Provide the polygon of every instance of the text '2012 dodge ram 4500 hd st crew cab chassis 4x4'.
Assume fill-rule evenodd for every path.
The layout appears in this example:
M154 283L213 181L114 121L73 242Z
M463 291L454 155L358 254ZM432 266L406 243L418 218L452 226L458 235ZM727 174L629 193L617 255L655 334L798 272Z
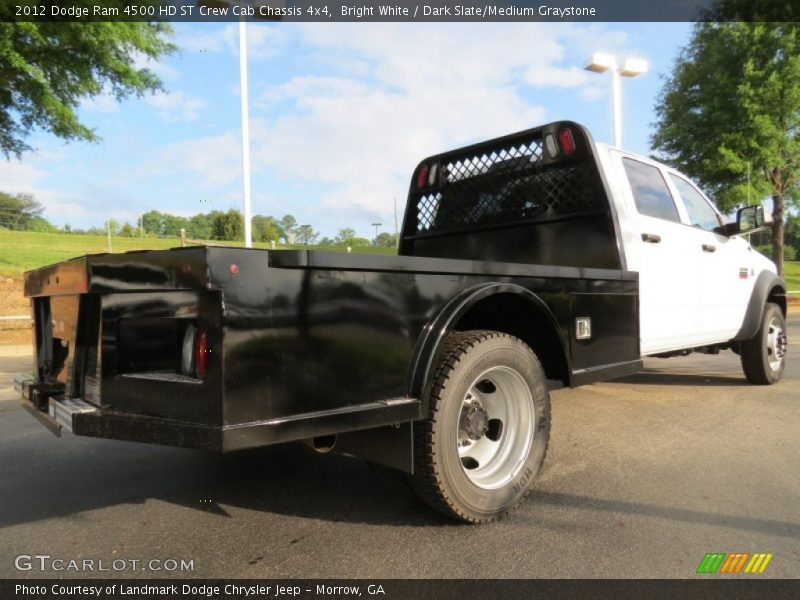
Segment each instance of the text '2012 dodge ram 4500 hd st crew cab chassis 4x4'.
M523 497L542 466L550 430L549 385L576 386L640 370L643 356L664 356L729 348L740 354L747 379L765 385L779 380L785 361L785 286L772 265L737 234L764 227L763 207L741 208L736 223L727 224L706 197L683 175L651 160L594 142L584 128L572 122L558 122L426 158L413 173L397 256L211 247L90 255L25 273L25 287L35 319L35 374L17 380L27 408L54 431L70 430L79 435L229 451L305 439L319 450L337 450L404 472L419 495L434 508L466 522L484 522L502 515Z

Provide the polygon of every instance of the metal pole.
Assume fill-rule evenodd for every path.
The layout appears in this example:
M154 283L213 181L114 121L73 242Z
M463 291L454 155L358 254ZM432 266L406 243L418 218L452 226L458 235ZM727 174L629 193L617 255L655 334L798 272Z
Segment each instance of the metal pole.
M239 44L241 103L242 137L243 192L244 198L244 229L245 247L252 248L251 184L250 179L250 149L249 126L248 84L246 24L243 18L239 20Z
M398 225L397 204L397 200L395 196L394 201L394 217L395 239L395 244L396 248L399 247L399 229Z
M622 143L621 116L621 100L620 77L618 68L616 65L611 69L612 73L612 93L613 115L613 138L615 147L621 147Z

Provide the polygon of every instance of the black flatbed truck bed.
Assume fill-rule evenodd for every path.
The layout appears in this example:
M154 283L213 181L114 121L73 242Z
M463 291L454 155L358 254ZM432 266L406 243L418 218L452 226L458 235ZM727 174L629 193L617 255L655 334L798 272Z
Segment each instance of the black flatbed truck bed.
M638 273L627 271L619 244L616 217L586 130L565 121L424 159L414 173L398 257L299 250L263 250L211 247L90 255L26 273L25 292L32 300L36 341L35 376L19 381L27 408L57 433L63 426L80 435L227 451L303 439L322 450L334 448L409 473L420 472L420 443L442 387L442 362L451 351L454 365L474 347L520 343L547 380L571 387L639 370ZM494 419L473 399L462 414L459 447L509 431L513 421ZM516 496L533 479L530 469L512 473L518 482L501 487ZM450 507L445 512L473 522L495 518L501 511L463 513ZM572 148L554 156L543 151L548 134ZM549 432L549 399L539 391L548 415L538 417L542 436ZM591 334L584 333L585 315L591 315ZM504 385L501 367L497 390Z

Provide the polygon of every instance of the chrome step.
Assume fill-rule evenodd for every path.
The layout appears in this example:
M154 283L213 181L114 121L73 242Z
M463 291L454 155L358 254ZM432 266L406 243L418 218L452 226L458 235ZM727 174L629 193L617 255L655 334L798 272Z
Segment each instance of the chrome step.
M49 398L49 416L65 429L72 432L72 418L74 414L81 413L96 412L98 408L78 398Z
M26 387L35 381L35 378L30 374L26 373L22 373L14 376L13 381L13 389L23 394L26 388Z

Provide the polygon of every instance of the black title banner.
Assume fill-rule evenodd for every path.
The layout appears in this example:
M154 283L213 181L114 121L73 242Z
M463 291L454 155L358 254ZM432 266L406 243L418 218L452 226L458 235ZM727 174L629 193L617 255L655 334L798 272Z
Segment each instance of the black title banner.
M413 0L362 1L292 0L3 0L0 7L0 21L42 21L65 22L120 21L220 22L231 21L328 22L496 22L508 21L555 22L751 21L800 21L800 3L775 0L503 0L497 2L480 0L447 1L427 0L420 2Z
M799 597L800 580L749 580L735 579L649 580L432 580L419 579L397 580L233 580L104 579L63 579L59 580L0 580L0 598L19 600L29 598L39 600L117 599L136 600L282 600L286 599L313 600L340 600L361 598L387 600L463 598L480 599L501 598L505 600L546 598L550 600L568 599L573 600L604 598L632 599L646 598L654 600L673 598L713 600L735 598L739 600L762 599L779 600Z

